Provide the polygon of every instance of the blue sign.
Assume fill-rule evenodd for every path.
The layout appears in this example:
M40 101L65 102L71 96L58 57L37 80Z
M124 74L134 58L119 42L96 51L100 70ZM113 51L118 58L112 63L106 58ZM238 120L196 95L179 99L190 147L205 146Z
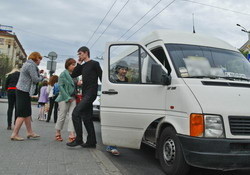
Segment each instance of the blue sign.
M2 25L0 23L0 31L11 32L12 32L13 28L12 26Z
M249 55L248 53L247 58L250 62L250 54Z

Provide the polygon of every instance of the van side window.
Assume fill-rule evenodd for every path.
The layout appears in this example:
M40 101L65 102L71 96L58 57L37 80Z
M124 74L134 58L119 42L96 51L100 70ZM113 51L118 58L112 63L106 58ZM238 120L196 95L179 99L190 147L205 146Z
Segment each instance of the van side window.
M143 50L141 50L141 80L142 78L141 82L143 83L152 84L153 81L151 79L151 68L153 64L157 64L156 61L153 60L151 56L150 56Z
M139 62L139 47L136 45L121 45L115 46L115 45L110 47L109 64L109 80L113 83L125 83L136 84L140 83Z
M165 53L162 47L157 47L159 48L156 48L150 51L154 54L154 55L164 66L168 71L168 75L170 75L171 72L171 68L168 61Z

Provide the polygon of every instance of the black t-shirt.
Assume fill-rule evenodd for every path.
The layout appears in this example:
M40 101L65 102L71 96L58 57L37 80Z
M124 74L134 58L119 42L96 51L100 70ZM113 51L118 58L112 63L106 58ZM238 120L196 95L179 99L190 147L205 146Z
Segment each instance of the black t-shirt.
M17 71L13 73L8 75L7 80L6 78L5 88L7 91L9 87L16 87L20 74L21 73Z
M99 62L92 60L89 61L81 65L79 64L78 63L74 70L71 76L74 78L79 76L82 75L82 94L96 95L97 94L98 86L98 76L101 82L102 76L102 71Z

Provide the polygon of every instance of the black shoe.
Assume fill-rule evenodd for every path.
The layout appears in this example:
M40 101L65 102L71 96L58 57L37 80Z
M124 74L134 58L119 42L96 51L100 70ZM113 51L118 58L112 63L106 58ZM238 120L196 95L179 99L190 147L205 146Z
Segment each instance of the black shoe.
M49 120L47 120L45 121L49 123Z
M81 145L83 148L96 148L96 144L89 144L85 143Z
M67 146L74 147L80 145L84 144L83 143L83 141L78 141L74 140L74 141L66 143Z
M11 130L11 126L9 126L8 125L7 130Z

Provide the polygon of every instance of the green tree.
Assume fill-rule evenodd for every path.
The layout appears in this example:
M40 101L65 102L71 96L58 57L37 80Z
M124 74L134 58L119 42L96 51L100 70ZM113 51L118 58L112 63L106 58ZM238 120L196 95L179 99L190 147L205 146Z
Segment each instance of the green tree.
M10 59L8 58L9 57L3 54L0 54L0 86L4 86L5 81L6 77L6 74L11 71L11 68Z
M247 59L247 56L249 52L247 51L239 50Z

